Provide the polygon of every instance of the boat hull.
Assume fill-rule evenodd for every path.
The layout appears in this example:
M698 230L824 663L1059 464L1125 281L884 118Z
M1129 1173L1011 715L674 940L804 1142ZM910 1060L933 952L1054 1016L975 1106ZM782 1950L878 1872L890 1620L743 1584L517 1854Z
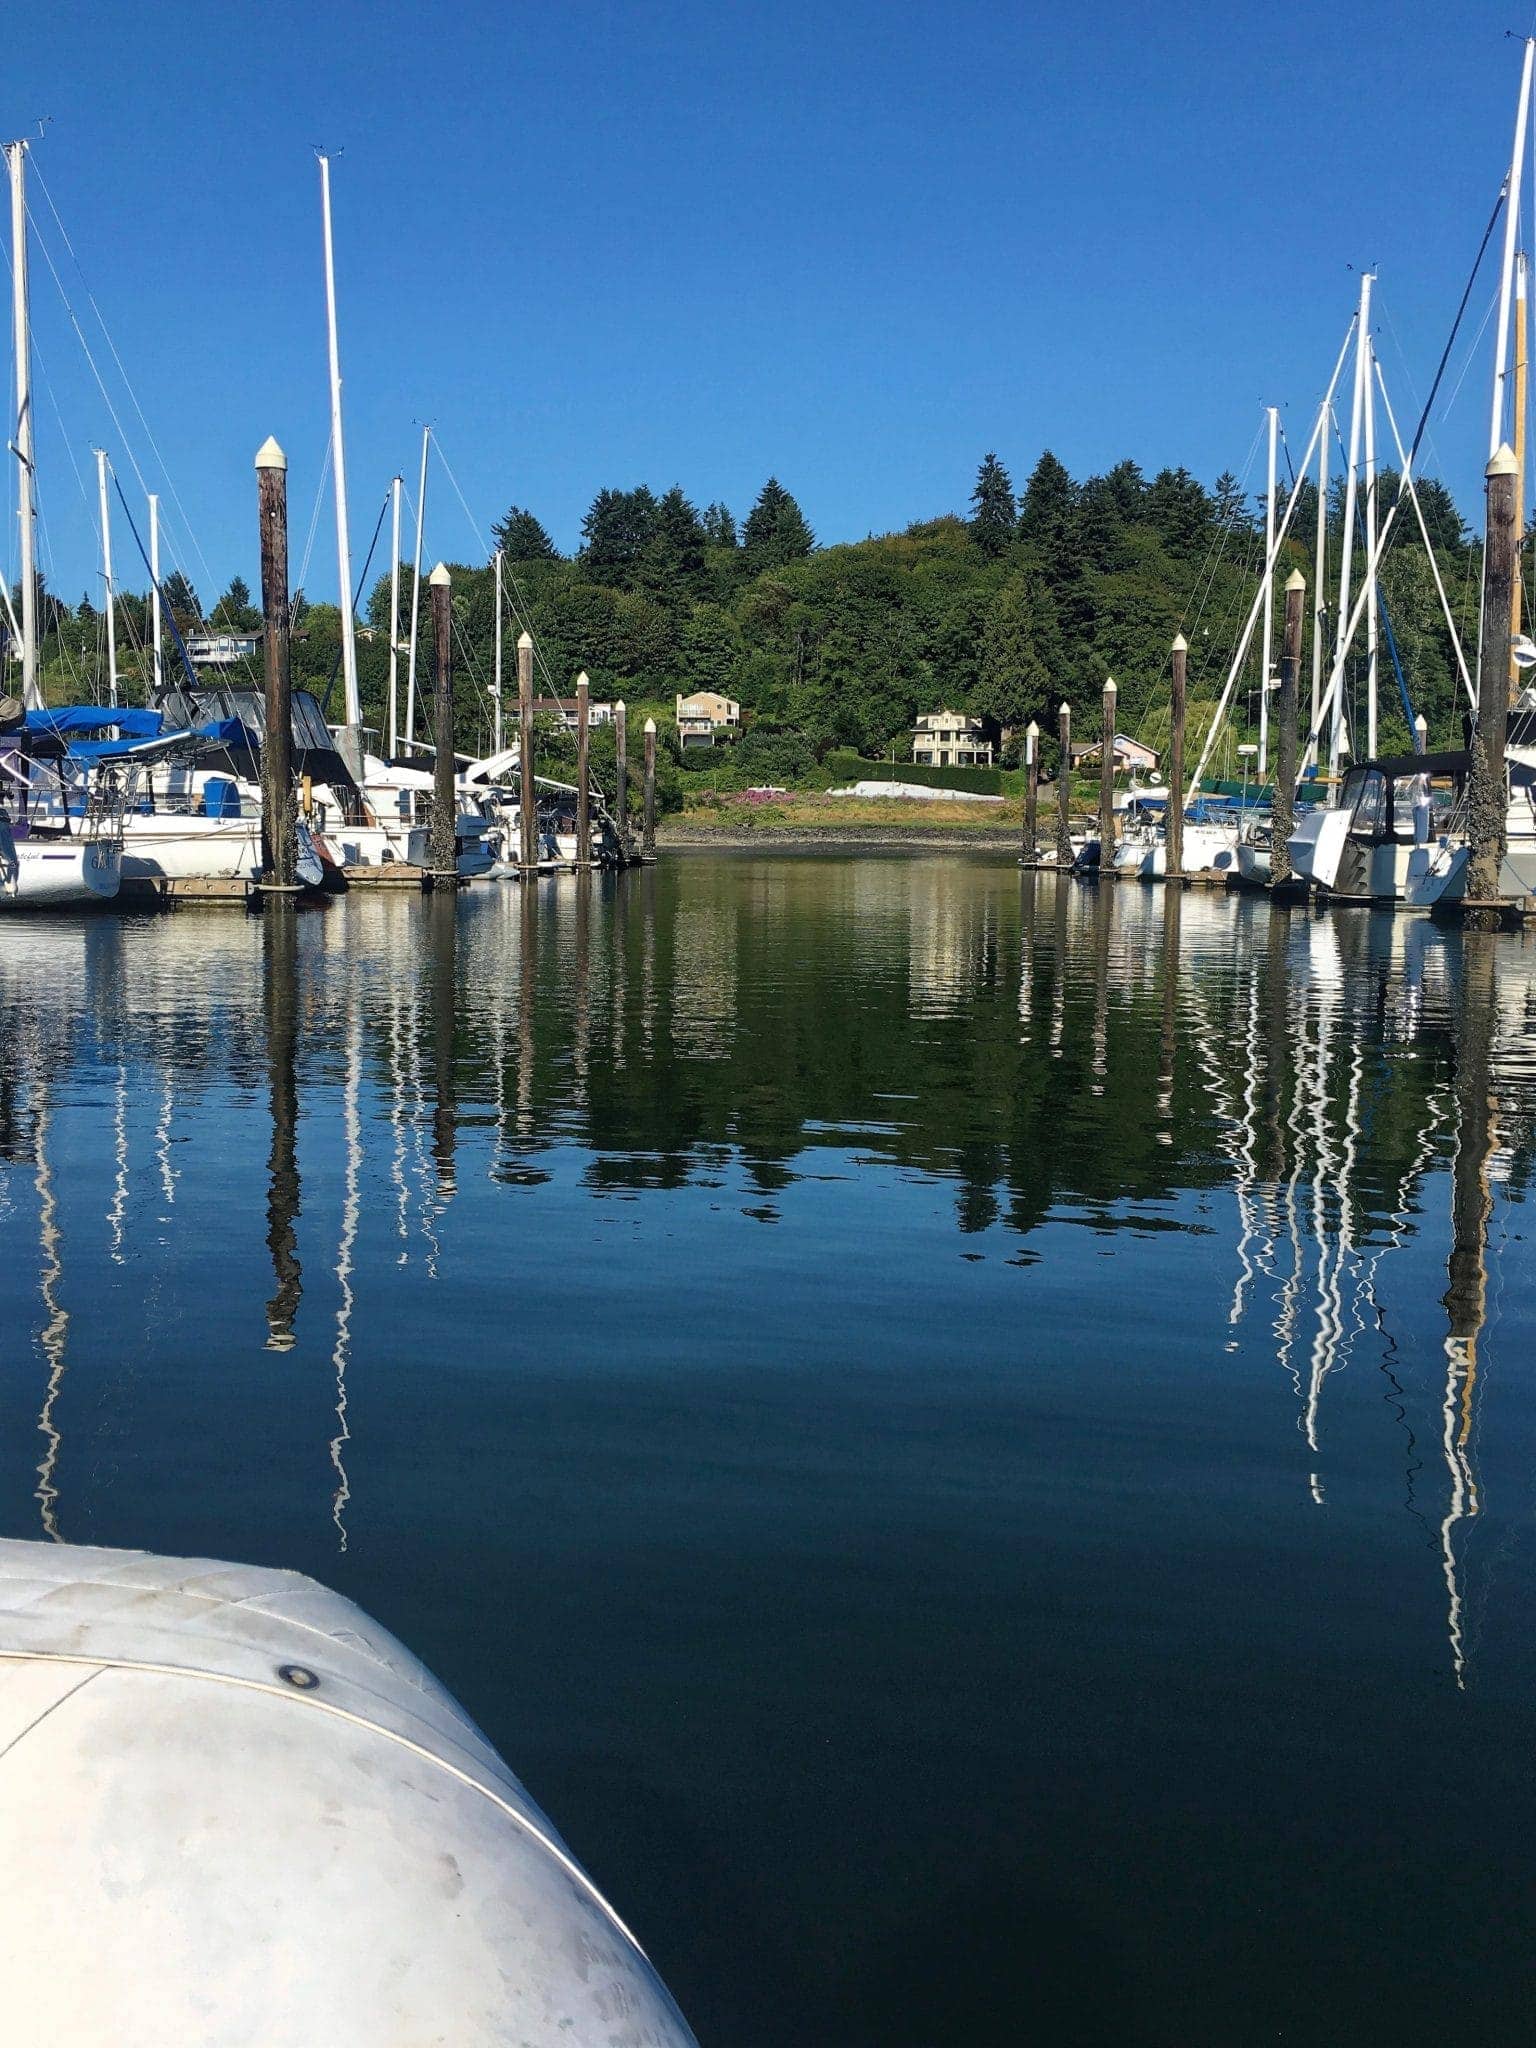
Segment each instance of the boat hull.
M28 1880L10 1888L0 1959L0 2001L9 2040L87 2048L310 2041L337 2048L452 2040L456 2048L576 2048L621 2040L654 2048L696 2048L695 2040L637 1943L486 1738L412 1655L350 1602L296 1573L11 1540L0 1542L0 1744L11 1764L0 1777L0 1857Z
M29 837L16 843L16 876L12 891L0 890L0 908L23 911L107 902L117 897L122 877L121 849L115 840L77 840L65 838Z

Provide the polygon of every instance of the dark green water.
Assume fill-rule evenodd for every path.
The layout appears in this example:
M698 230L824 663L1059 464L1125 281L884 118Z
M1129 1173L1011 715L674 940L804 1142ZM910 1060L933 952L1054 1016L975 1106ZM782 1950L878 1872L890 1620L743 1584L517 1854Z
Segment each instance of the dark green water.
M211 913L0 928L0 1532L294 1565L357 1597L425 1657L478 1717L646 1942L707 2047L1524 2041L1531 2029L1536 1286L1527 1203L1536 1097L1536 949L1357 914L1319 922L1233 899L1023 880L1008 861L696 857L614 883L484 886L456 904L357 897L291 923Z

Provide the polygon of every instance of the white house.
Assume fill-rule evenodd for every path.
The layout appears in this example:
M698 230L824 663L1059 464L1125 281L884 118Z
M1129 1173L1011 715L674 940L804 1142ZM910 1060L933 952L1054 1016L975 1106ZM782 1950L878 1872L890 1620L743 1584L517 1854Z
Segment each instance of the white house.
M995 730L986 719L948 709L942 709L934 713L919 716L912 734L912 759L915 764L933 766L991 766L996 760Z

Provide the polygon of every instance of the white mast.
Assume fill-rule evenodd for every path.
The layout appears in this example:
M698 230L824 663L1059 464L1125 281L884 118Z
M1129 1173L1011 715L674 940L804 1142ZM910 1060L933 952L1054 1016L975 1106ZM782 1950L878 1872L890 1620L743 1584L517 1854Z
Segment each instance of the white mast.
M1364 338L1367 352L1364 386L1365 525L1367 562L1374 565L1377 555L1376 449L1375 438L1375 382L1372 372L1374 352L1368 333ZM1367 758L1375 760L1378 750L1379 616L1379 583L1374 568L1368 568L1367 645Z
M344 686L344 723L349 727L360 727L361 719L353 612L338 337L336 313L329 168L329 158L320 152L325 277L329 360L331 422Z
M105 449L96 449L96 457L101 525L103 576L105 588L105 624L108 682L108 703L114 707L119 703L115 637L115 609L107 480L107 455Z
M493 754L499 755L502 749L503 620L502 615L502 585L503 549L499 546L494 552L494 599L495 603L493 701Z
M1267 772L1270 679L1273 662L1273 570L1267 566L1264 589L1263 624L1257 768L1260 778ZM1267 487L1265 530L1266 565L1271 564L1274 556L1275 498L1277 483L1277 453L1278 409L1271 406L1267 408L1268 430Z
M398 474L393 478L391 487L392 515L390 624L388 699L388 755L392 760L398 748L398 662L400 535L402 477Z
M1536 39L1526 40L1509 175L1505 190L1504 238L1496 335L1496 359L1493 385L1489 451L1490 461L1505 437L1503 427L1504 395L1507 370L1511 296L1519 221L1521 188L1532 89L1533 59L1536 55Z
M1325 585L1327 569L1326 558L1330 418L1331 402L1325 398L1320 409L1318 440L1318 500L1315 538L1313 634L1310 714L1308 732L1315 734L1318 728L1321 695L1327 607ZM1302 768L1315 765L1315 749Z
M404 741L406 745L414 744L417 659L424 511L430 426L424 426L423 432L416 520L410 638L409 642L407 696Z
M13 317L16 405L13 444L19 475L19 554L21 609L22 694L25 709L40 709L44 702L38 676L38 632L35 551L33 424L30 380L30 346L25 189L26 142L18 140L5 146L10 181L12 233Z
M157 702L163 690L162 616L161 605L158 495L150 493L148 499L150 546L151 600L151 643L153 691Z
M1357 332L1340 572L1339 635L1347 634L1350 609L1353 555L1358 494L1358 473L1364 402L1364 372L1368 343L1369 307L1373 274L1362 273ZM1341 687L1334 696L1330 740L1330 771L1336 778L1345 742L1344 695ZM1348 641L1342 637L1336 648L1335 666L1342 672Z

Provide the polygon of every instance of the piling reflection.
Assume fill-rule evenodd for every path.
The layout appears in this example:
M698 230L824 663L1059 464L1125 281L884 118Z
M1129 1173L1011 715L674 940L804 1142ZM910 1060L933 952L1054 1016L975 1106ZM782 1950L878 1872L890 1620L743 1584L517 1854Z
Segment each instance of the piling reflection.
M295 1343L294 1325L304 1290L296 1227L300 1209L301 1187L297 1156L298 1098L296 1051L298 1034L296 954L298 917L291 906L275 901L262 916L263 1007L265 1020L271 1136L267 1169L267 1241L275 1288L266 1305L267 1350L289 1351Z

